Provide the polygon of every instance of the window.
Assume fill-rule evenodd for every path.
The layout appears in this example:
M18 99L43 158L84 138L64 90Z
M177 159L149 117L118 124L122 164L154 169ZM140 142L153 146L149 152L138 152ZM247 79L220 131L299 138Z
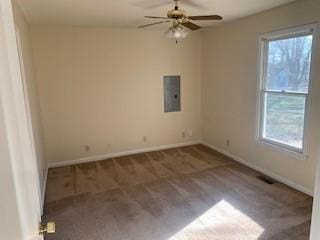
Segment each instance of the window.
M262 37L261 43L262 47L261 56L261 82L259 91L259 140L280 147L303 154L305 153L307 125L309 116L309 93L311 74L313 45L314 31L313 27L308 26L279 33L269 34Z

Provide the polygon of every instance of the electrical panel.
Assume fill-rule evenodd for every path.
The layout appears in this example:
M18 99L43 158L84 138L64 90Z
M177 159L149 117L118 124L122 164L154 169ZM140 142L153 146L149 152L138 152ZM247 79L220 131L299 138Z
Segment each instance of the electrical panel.
M180 85L180 81L181 77L179 76L164 76L164 111L167 112L176 112L181 111L181 98Z

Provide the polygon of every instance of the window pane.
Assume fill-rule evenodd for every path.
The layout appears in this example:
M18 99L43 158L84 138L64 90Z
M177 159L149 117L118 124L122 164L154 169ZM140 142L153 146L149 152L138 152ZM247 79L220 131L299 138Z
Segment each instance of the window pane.
M269 90L288 91L299 92L308 92L311 59L312 43L313 35L309 35L307 36L303 36L280 40L270 41L268 44L268 50L267 74L266 72L267 81L266 88Z
M306 100L304 96L290 96L281 94L265 93L265 111L264 120L263 137L271 140L302 149L303 145L304 122L305 104Z

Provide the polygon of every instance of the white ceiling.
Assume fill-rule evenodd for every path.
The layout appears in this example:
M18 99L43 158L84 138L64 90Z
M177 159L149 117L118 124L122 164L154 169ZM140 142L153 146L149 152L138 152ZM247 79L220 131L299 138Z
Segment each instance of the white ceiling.
M167 11L172 9L174 6L173 0L19 0L21 6L28 20L32 24L56 24L79 25L105 26L112 27L135 27L139 25L155 22L153 19L144 19L143 15L166 16ZM295 0L180 0L180 8L186 10L188 15L218 14L224 17L224 21L228 21L247 16L269 9L294 1ZM209 22L197 21L198 24L204 27L207 27L216 24L213 22Z

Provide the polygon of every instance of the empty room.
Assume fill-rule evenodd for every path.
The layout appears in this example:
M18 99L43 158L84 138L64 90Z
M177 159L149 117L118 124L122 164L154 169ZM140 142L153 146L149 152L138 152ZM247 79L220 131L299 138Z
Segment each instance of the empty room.
M0 190L0 239L7 240L254 240L320 240L320 235L320 75L320 0L90 0L0 0Z

